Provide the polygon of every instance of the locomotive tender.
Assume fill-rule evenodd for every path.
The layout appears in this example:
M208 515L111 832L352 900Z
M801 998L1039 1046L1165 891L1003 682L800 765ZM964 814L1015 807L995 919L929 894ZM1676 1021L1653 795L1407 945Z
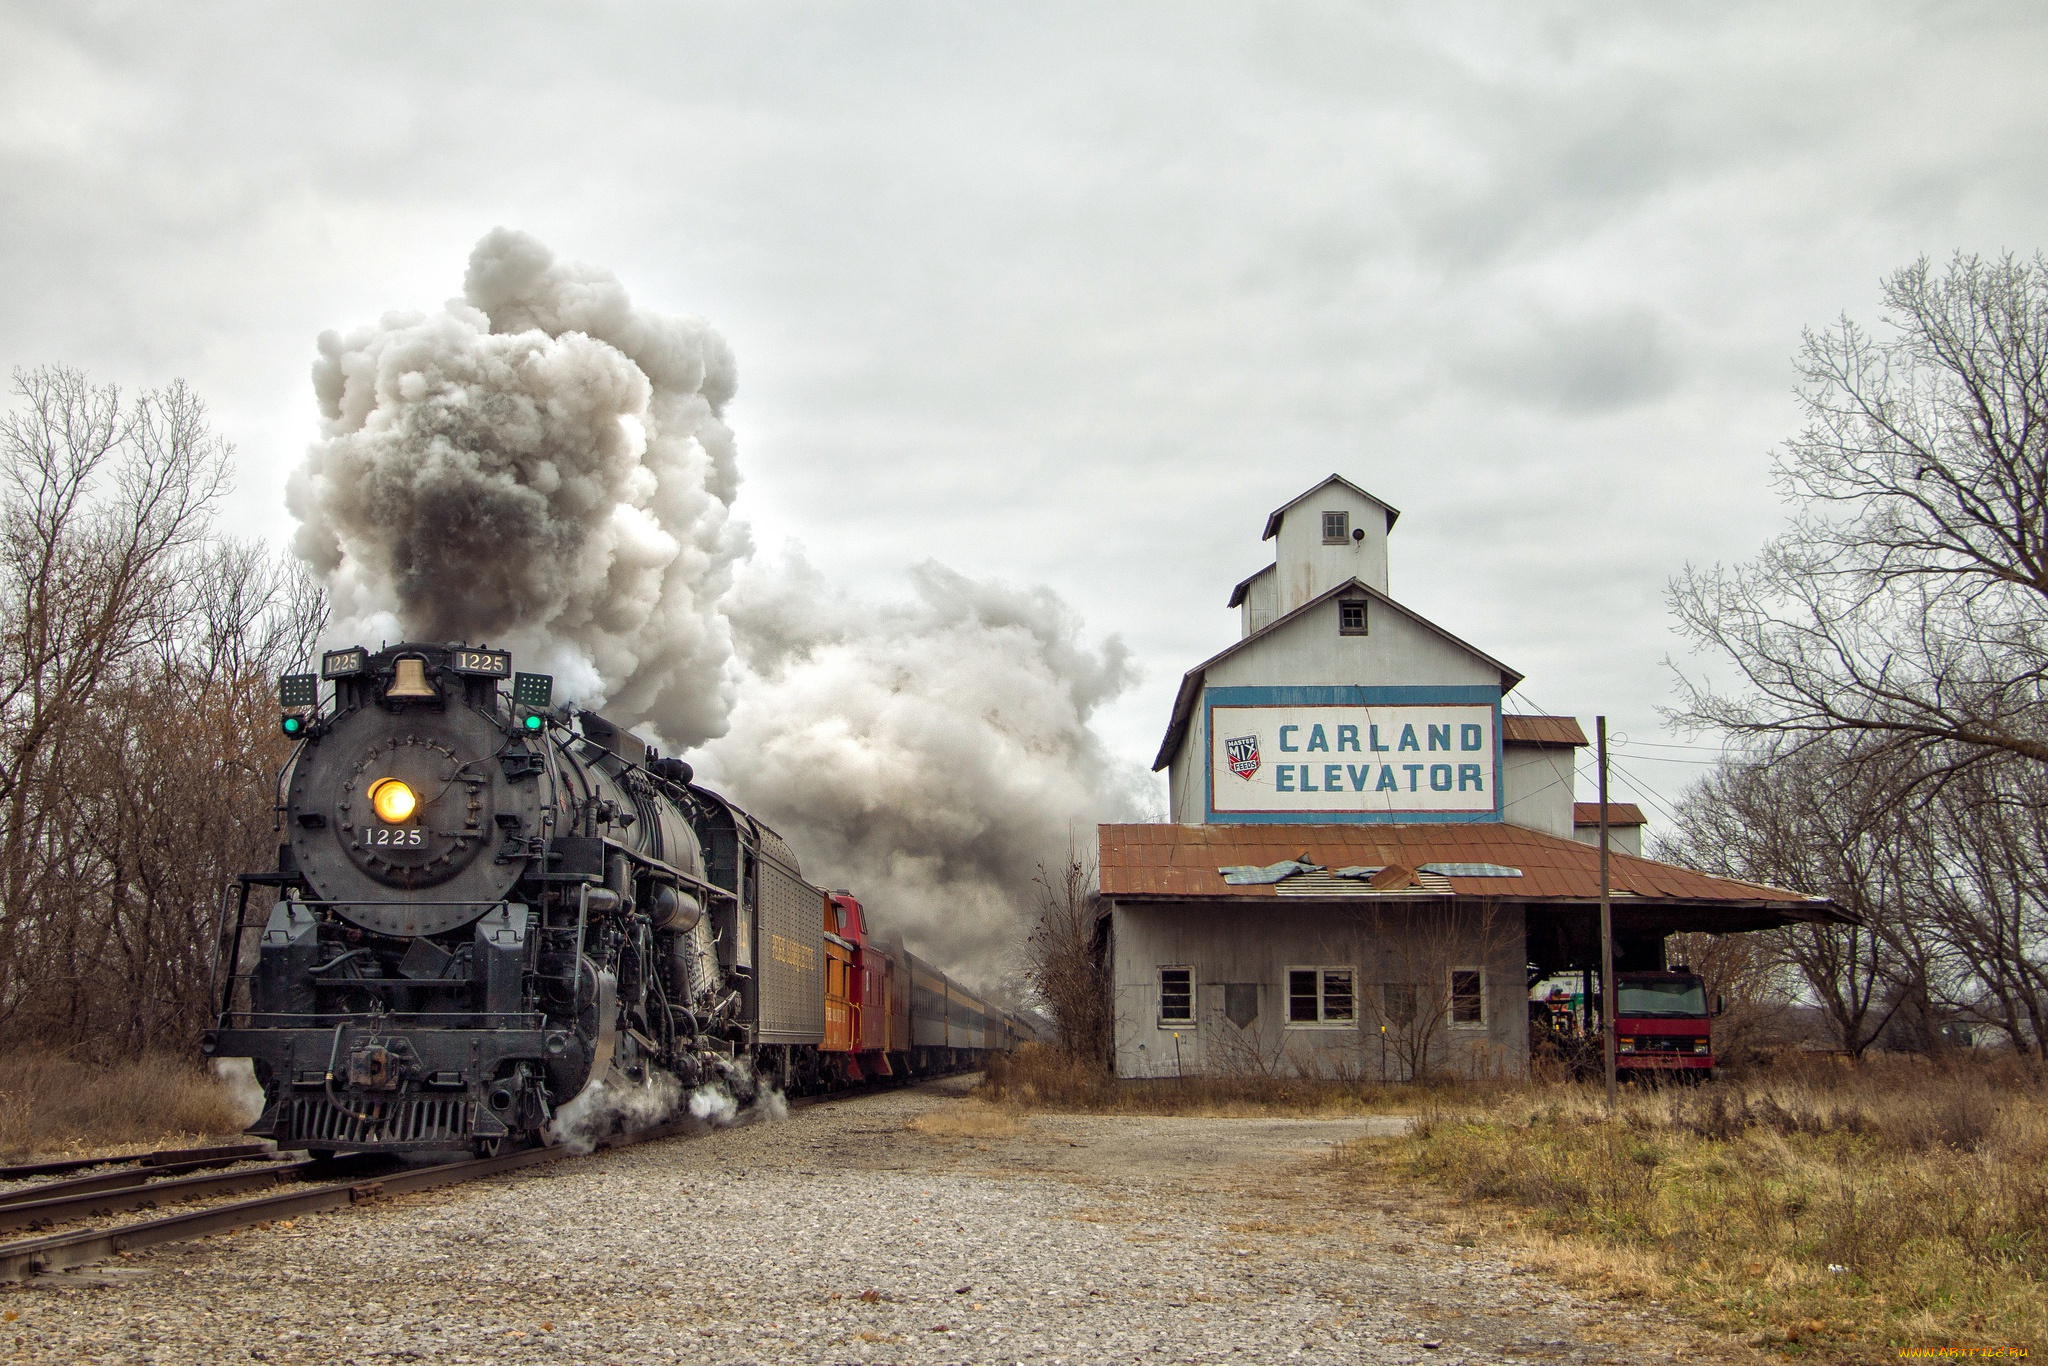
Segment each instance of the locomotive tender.
M1031 1033L1026 1021L990 1006L894 944L876 942L857 898L806 883L794 853L774 830L594 712L553 704L549 676L513 673L509 653L482 647L406 643L327 652L320 674L287 675L280 688L285 734L298 742L279 780L281 841L276 870L244 874L224 899L215 970L216 1025L201 1041L209 1057L250 1057L266 1103L249 1132L316 1152L469 1148L482 1153L545 1140L550 1123L580 1095L647 1082L658 1069L688 1089L716 1084L744 1105L763 1083L797 1091L961 1069Z

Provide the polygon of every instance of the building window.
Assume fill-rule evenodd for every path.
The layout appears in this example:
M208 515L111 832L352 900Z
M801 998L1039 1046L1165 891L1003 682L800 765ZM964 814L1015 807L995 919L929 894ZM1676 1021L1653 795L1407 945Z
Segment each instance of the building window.
M1347 544L1351 538L1347 511L1326 511L1322 514L1322 539L1324 544L1329 545Z
M1353 970L1347 967L1305 967L1289 969L1287 975L1288 1002L1287 1022L1292 1025L1349 1025L1355 1022L1356 1012Z
M1194 1019L1194 992L1191 967L1160 967L1160 1002L1159 1019L1162 1024L1181 1024L1192 1023Z
M1340 635L1367 635L1367 603L1363 600L1344 600L1339 602L1339 617Z
M1485 1023L1484 970L1476 968L1453 968L1450 973L1450 1023L1455 1026L1483 1027Z

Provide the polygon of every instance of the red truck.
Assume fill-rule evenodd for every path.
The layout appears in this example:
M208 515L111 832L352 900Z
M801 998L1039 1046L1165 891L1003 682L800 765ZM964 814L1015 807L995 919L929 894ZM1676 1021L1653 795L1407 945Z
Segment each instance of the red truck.
M1688 1079L1705 1080L1715 1063L1711 1034L1711 1017L1702 980L1689 970L1678 969L1653 972L1623 972L1616 974L1616 1009L1617 1071L1622 1076L1662 1071L1692 1074Z

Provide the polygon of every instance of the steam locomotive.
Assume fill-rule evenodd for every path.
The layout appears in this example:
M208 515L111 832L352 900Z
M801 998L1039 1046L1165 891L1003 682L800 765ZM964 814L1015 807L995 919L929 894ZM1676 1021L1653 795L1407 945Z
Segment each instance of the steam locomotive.
M480 647L410 643L327 652L319 672L281 680L282 728L296 745L280 777L278 867L242 875L224 898L214 972L215 1025L201 1039L207 1056L250 1058L266 1102L250 1133L316 1152L469 1149L483 1154L551 1139L561 1112L607 1089L647 1085L663 1072L685 1088L716 1086L744 1105L766 1084L796 1092L973 1067L982 1053L1014 1047L1032 1028L871 931L857 898L807 883L794 853L773 829L593 711L553 703L550 676L514 672L509 652Z

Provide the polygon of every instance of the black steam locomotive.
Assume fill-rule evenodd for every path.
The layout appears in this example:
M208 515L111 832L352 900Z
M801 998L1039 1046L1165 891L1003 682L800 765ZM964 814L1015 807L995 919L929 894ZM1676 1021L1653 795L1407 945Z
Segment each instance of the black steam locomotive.
M281 686L284 732L298 742L279 783L283 838L276 870L244 875L224 906L215 978L218 1019L201 1044L209 1056L251 1058L266 1106L250 1131L289 1147L323 1151L469 1148L481 1153L541 1139L562 1110L594 1088L640 1085L658 1068L688 1089L714 1084L744 1105L763 1081L820 1080L830 896L804 880L795 856L772 829L693 779L688 763L660 756L593 712L554 704L549 676L514 673L505 650L411 643L327 653L320 675L288 675ZM973 1032L941 1033L916 1061L934 1069L968 1064L978 1048L1005 1046L1013 1031L985 1007Z

